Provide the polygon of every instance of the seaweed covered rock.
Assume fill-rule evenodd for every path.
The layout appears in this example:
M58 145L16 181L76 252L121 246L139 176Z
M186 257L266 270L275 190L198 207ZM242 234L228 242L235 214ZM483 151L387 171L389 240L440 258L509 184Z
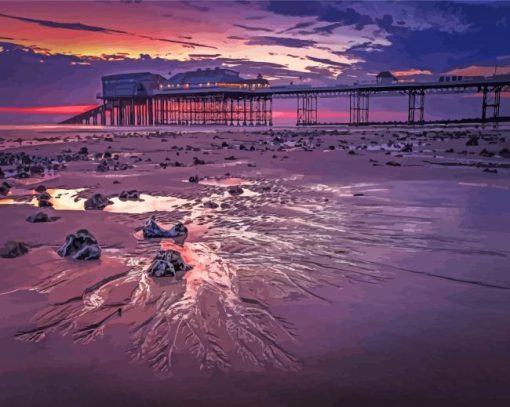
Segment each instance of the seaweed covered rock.
M203 207L206 208L211 209L215 209L219 207L219 206L216 202L212 201L207 201L203 203Z
M153 238L172 238L178 244L183 244L188 235L188 231L185 225L179 222L173 227L169 230L165 230L158 224L154 215L152 215L147 221L143 228L143 234L144 238L148 239Z
M140 200L140 193L136 190L130 190L128 191L122 191L119 195L119 199L122 201L127 201L129 200L136 201Z
M101 254L101 250L95 237L86 229L81 229L76 232L76 234L71 234L67 236L64 244L58 249L57 253L62 257L72 256L74 259L83 260L95 260L100 258Z
M0 257L5 258L15 258L23 255L29 252L29 248L24 242L18 241L9 241L3 246L5 247L0 248Z
M46 214L42 212L39 212L26 218L26 221L30 223L37 223L52 222L60 218L58 217L51 217Z
M192 266L185 264L179 252L172 250L168 250L164 251L160 251L153 260L147 271L150 276L157 277L162 277L169 276L176 277L178 273L183 273L191 269Z
M105 195L98 193L96 194L95 194L84 202L84 206L85 210L102 210L107 206L113 204L113 202L108 199Z

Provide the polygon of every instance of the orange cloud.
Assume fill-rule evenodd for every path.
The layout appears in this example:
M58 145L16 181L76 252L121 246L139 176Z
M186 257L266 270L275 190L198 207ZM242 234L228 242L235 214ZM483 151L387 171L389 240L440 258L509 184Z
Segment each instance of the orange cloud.
M494 75L495 70L494 66L479 66L473 65L463 68L455 69L446 73L450 75L475 76L489 76ZM497 67L496 74L510 74L510 66L506 66L504 67Z
M404 76L423 75L432 75L432 72L429 70L425 70L412 68L407 70L401 71L392 71L393 74L398 77L399 76Z

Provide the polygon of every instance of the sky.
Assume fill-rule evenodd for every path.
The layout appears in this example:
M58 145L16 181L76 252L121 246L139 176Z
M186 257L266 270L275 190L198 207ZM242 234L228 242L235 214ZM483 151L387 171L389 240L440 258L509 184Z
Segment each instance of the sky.
M244 76L253 77L261 73L274 84L307 83L318 85L350 84L356 81L373 81L376 73L389 69L401 79L420 81L432 80L443 74L492 75L497 65L497 73L510 73L510 2L480 1L433 2L429 1L410 2L380 1L371 2L281 1L148 1L144 0L80 1L0 1L0 123L45 122L54 121L96 105L101 76L114 73L150 71L164 76L201 67L225 67L237 70ZM478 112L480 108L478 99L467 95L463 100L455 99L455 104L439 97L425 112L432 118L445 112L455 116L460 110ZM406 109L402 101L386 99L374 104L374 114L385 118L396 117ZM342 102L323 101L323 115L332 119L346 114L338 109ZM277 117L289 117L296 107L284 101L275 113Z

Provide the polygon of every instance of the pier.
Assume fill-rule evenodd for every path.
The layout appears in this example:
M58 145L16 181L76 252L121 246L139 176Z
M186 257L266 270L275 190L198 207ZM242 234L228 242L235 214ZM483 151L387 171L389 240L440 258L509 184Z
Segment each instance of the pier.
M375 124L370 119L370 101L377 97L398 95L407 98L407 124L414 125L426 124L426 98L432 94L452 94L460 96L467 93L480 94L481 98L480 117L465 117L456 122L496 123L503 121L510 121L510 117L500 116L501 93L510 88L510 75L487 77L443 77L431 82L399 82L388 72L381 73L376 83L311 87L306 85L271 86L261 75L255 79L242 79L236 71L216 68L183 73L175 75L169 79L149 72L103 76L103 93L96 95L102 103L93 109L65 120L60 124L71 124L112 126L209 125L248 126L273 126L273 99L293 97L296 101L296 126L315 126L323 124L345 124L356 126ZM318 99L345 97L349 99L349 123L322 123L318 121Z

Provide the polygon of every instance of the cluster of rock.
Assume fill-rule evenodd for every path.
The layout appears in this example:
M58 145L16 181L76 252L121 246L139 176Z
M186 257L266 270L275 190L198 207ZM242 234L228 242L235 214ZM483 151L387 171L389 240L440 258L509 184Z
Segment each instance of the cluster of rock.
M30 223L42 223L51 222L55 221L59 219L59 217L51 217L49 216L45 213L41 212L37 212L37 213L30 216L26 218L26 221Z
M101 254L101 250L95 237L86 229L82 229L73 234L68 235L65 242L57 251L58 255L65 257L72 256L73 259L82 260L95 260L100 258Z
M158 253L147 270L147 272L150 276L157 277L164 277L168 276L177 277L179 273L182 274L191 269L192 269L192 266L185 264L179 252L172 250L168 250L164 251L159 251Z

